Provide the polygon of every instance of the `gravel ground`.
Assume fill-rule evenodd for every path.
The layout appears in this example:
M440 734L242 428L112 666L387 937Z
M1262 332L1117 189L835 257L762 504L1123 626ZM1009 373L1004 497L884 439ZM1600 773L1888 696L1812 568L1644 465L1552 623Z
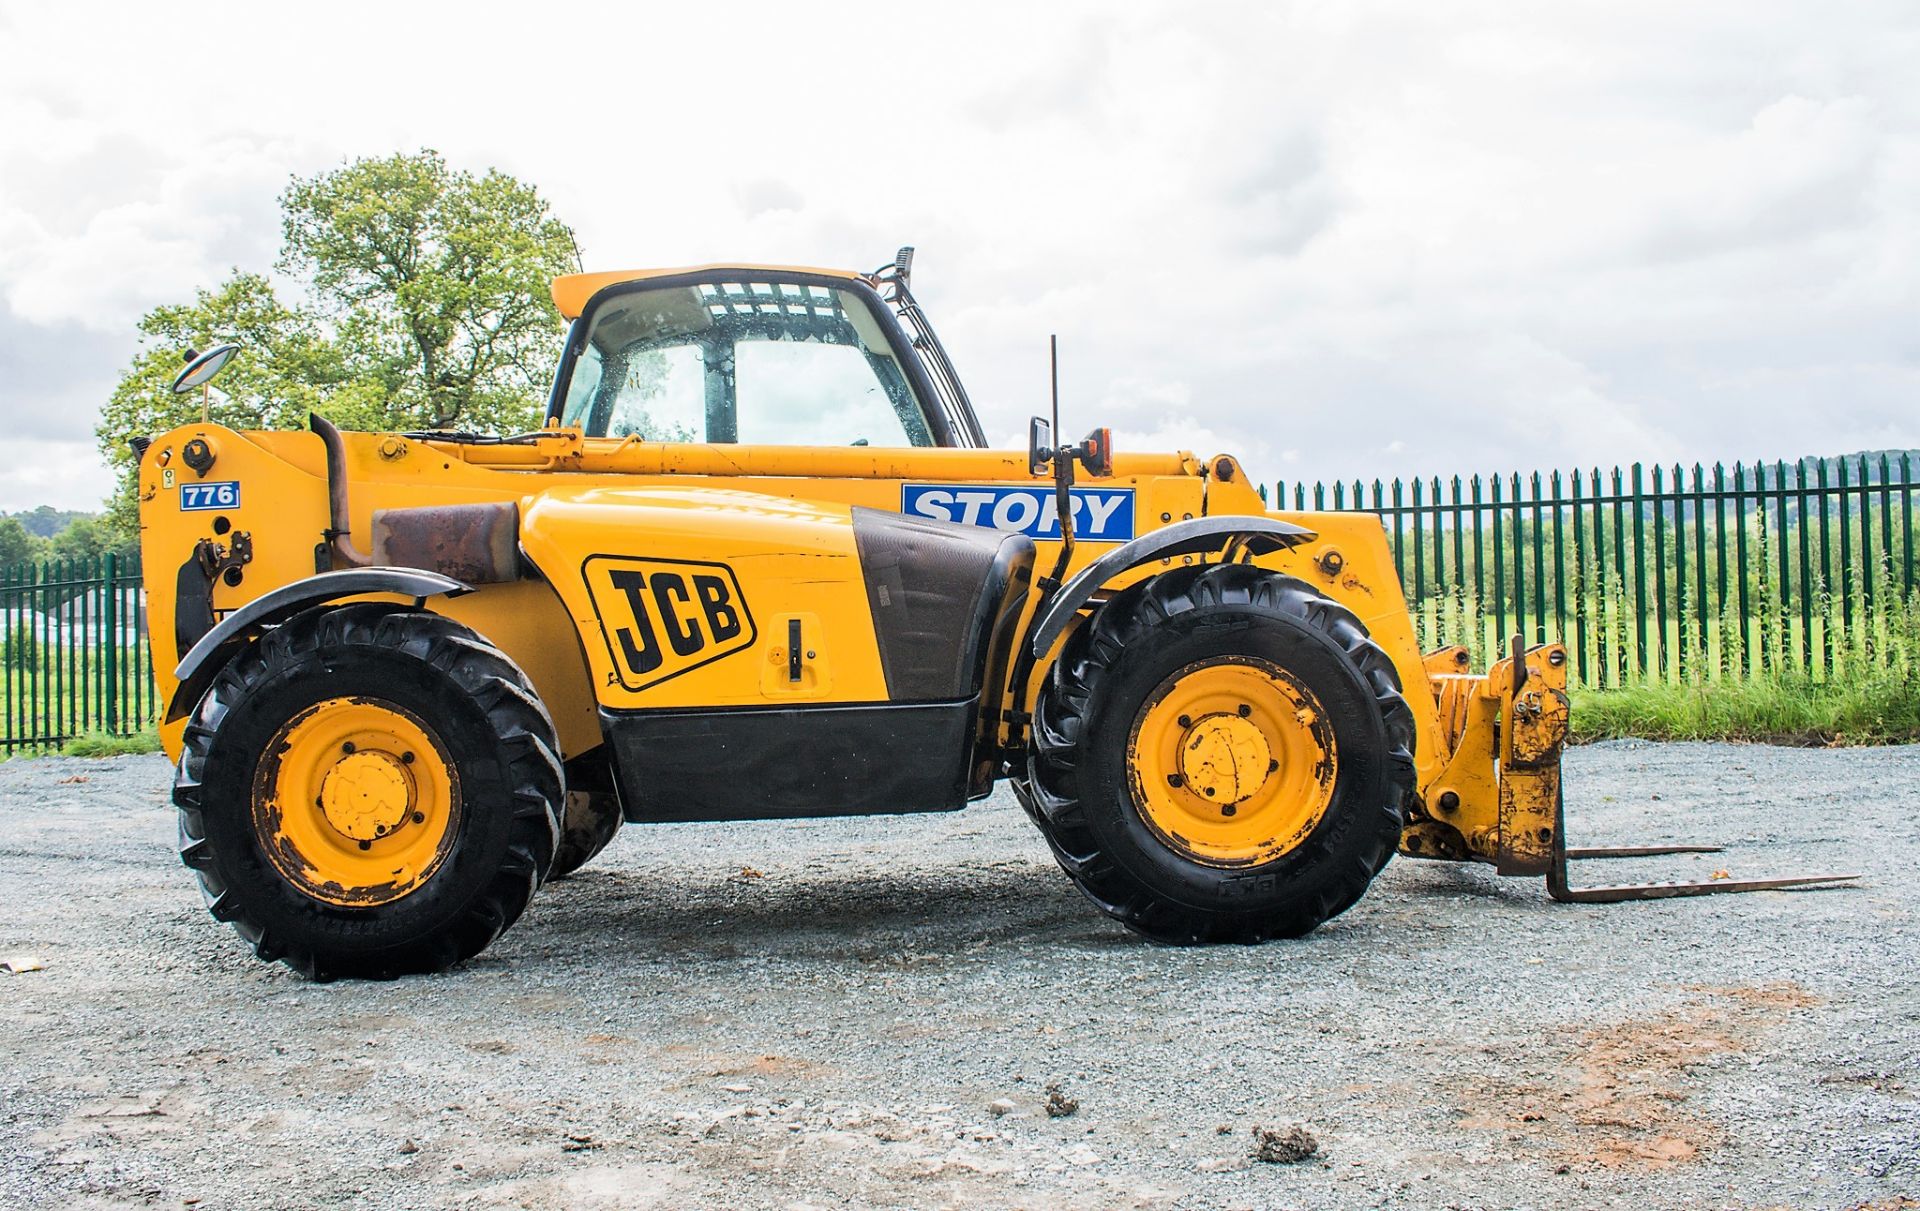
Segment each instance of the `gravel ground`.
M1569 810L1591 840L1708 840L1735 847L1725 855L1608 864L1607 877L1863 870L1861 888L1589 907L1551 905L1537 882L1399 859L1354 910L1302 942L1178 951L1138 942L1079 901L1008 794L952 816L627 829L587 872L544 890L525 919L489 951L452 974L379 984L306 985L209 920L176 857L162 759L40 760L0 764L0 955L37 955L45 970L0 977L0 1206L691 1207L1847 1207L1920 1193L1920 956L1913 891L1920 747L1838 751L1625 742L1569 753Z

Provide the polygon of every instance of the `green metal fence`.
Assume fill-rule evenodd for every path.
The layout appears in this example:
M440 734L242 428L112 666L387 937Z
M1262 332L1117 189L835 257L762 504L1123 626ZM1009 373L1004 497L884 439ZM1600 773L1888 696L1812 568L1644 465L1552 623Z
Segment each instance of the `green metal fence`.
M138 568L110 554L97 559L59 560L0 569L0 751L4 755L50 749L85 733L129 735L149 727L157 708L146 636L144 598Z
M1784 463L1613 469L1462 478L1275 485L1275 503L1295 509L1367 511L1383 519L1423 644L1467 643L1483 661L1512 633L1567 642L1578 682L1604 688L1648 679L1697 680L1791 671L1827 680L1877 666L1920 664L1920 621L1916 608L1913 455L1905 453Z

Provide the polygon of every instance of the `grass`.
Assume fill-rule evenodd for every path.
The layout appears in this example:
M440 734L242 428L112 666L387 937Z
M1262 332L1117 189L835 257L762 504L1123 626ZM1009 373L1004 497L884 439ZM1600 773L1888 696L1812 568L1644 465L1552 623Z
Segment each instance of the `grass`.
M160 744L156 729L149 728L133 735L115 735L102 732L89 732L67 741L60 749L60 755L68 757L94 758L144 754L160 751Z
M1571 739L1577 743L1628 736L1659 740L1730 740L1802 745L1853 745L1920 742L1920 687L1901 672L1877 669L1852 680L1818 681L1792 674L1694 684L1651 683L1609 690L1574 690Z

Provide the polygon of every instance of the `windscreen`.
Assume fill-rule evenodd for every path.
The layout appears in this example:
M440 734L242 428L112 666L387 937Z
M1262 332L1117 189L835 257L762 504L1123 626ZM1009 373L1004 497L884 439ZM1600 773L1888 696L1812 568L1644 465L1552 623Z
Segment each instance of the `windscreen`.
M589 436L632 437L652 441L831 445L932 446L934 442L921 402L867 299L853 290L827 285L743 279L641 288L606 299L592 311L583 350L575 359L562 413L563 423L581 426Z

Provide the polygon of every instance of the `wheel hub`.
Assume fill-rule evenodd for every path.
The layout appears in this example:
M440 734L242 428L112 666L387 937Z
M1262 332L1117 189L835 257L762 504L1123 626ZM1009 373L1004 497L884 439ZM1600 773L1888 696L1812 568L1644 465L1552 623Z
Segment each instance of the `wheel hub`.
M403 825L409 817L415 798L412 781L401 761L386 752L356 751L344 754L323 778L318 802L327 821L336 831L356 841L369 841L386 836Z
M336 697L307 706L284 724L255 765L252 820L261 853L290 886L323 903L346 907L366 907L396 902L424 885L449 855L458 832L462 798L456 769L439 740L418 717L395 703L364 697Z
M1195 721L1182 738L1179 753L1180 772L1185 785L1206 798L1223 806L1236 805L1252 797L1266 780L1272 768L1271 748L1259 728L1240 714L1220 712Z
M1339 764L1333 728L1317 697L1299 677L1272 662L1249 656L1225 656L1199 661L1173 672L1151 694L1135 716L1127 752L1129 784L1142 820L1170 850L1203 865L1236 868L1265 864L1295 849L1313 832L1332 802Z

